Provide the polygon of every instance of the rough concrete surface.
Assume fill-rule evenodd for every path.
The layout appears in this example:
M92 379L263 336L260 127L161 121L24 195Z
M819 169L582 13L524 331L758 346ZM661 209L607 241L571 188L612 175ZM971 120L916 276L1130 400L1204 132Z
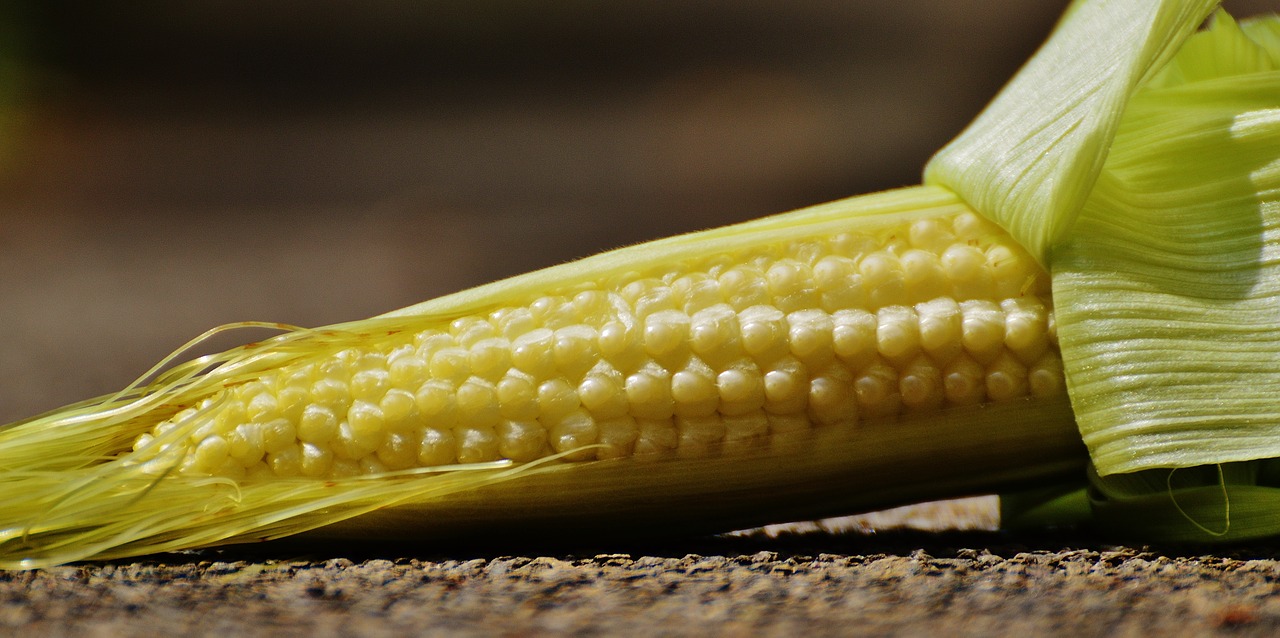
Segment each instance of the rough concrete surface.
M639 547L606 547L509 554L473 550L440 556L428 548L405 546L359 547L270 545L0 574L0 632L10 635L128 636L220 635L286 636L675 635L1014 635L1129 636L1164 635L1272 635L1280 629L1279 562L1274 548L1162 549L1115 546L1084 538L1013 538L985 529L994 521L990 498L902 509L878 515Z

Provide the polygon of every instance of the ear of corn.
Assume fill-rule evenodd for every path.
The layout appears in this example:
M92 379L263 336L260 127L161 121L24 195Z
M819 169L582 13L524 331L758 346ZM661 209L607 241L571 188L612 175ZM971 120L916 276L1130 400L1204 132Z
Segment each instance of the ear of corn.
M925 186L845 200L770 218L632 247L434 300L371 319L285 335L178 366L120 393L0 429L0 567L18 567L264 539L304 532L369 536L601 531L641 533L652 527L711 530L1059 480L1073 483L1028 495L1009 511L1012 520L1038 524L1082 518L1084 458L1074 420L1078 417L1094 463L1089 517L1152 538L1237 538L1279 532L1274 461L1245 461L1277 455L1272 392L1276 365L1274 244L1280 176L1276 19L1237 27L1226 18L1182 48L1213 2L1077 2L1053 38L973 126L928 165Z
M768 521L780 510L845 512L937 493L966 493L1015 479L1057 475L1081 465L1057 349L1047 275L1004 233L940 189L919 186L622 250L494 284L373 319L314 331L301 330L173 370L142 389L0 430L0 454L11 526L0 547L29 566L92 555L108 556L265 538L327 525L395 504L396 511L326 531L392 534L448 533L537 505L521 518L599 528L579 513L612 511L608 525L710 526ZM932 465L928 447L945 448L980 465ZM993 448L972 432L993 426L1007 431L1008 448Z

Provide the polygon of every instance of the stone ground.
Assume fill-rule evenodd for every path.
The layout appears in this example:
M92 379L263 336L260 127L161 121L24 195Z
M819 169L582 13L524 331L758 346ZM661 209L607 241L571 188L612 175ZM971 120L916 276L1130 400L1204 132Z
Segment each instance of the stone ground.
M992 499L973 499L897 510L877 515L644 546L590 547L544 553L469 550L450 554L412 546L353 547L269 545L0 574L0 635L135 636L214 635L287 636L518 635L938 635L1205 636L1274 635L1280 628L1280 551L1265 547L1220 549L1127 547L1074 537L1014 538L988 529L994 522Z

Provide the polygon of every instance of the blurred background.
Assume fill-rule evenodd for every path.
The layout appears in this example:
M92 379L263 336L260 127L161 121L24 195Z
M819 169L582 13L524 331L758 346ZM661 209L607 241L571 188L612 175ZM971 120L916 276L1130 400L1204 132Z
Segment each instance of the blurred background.
M107 0L102 2L11 0L0 7L0 423L119 388L192 336L218 324L251 318L312 326L361 318L476 284L642 240L734 222L854 194L917 183L925 160L964 126L1046 36L1067 0L799 0L777 3L693 0L683 2L470 0L396 1ZM1275 0L1227 2L1238 16L1276 9ZM260 337L245 333L221 346Z

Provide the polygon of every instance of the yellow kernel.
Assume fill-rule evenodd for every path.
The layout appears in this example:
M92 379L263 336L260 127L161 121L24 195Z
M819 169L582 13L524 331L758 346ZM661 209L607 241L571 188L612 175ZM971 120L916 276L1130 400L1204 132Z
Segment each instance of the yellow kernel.
M361 475L361 467L360 463L354 460L339 457L335 455L330 466L329 477L336 479L347 478Z
M675 294L667 285L655 285L644 292L633 304L636 316L646 317L652 314L664 312L681 312L677 309L682 305L678 303Z
M358 352L353 364L354 369L358 371L365 370L386 370L387 358L386 354L378 350L371 350L357 349Z
M774 305L784 312L790 312L804 308L812 307L818 304L818 296L816 291L812 273L806 265L792 260L781 260L771 265L766 273L766 281L768 290L774 301Z
M1001 244L992 247L987 251L989 269L997 282L1000 293L1009 297L1024 296L1043 296L1051 293L1047 273L1034 261L1032 257L1018 246Z
M769 304L767 285L761 272L754 268L739 266L727 270L718 277L722 297L727 303L738 311L751 306Z
M556 421L580 407L580 399L574 387L562 379L551 379L540 384L538 388L538 400L540 419L544 423Z
M1060 395L1065 389L1065 381L1063 373L1061 358L1054 352L1047 352L1038 360L1031 365L1028 370L1028 384L1030 393L1037 398L1045 398Z
M341 359L333 358L320 363L317 370L317 374L322 378L331 379L343 382L344 384L350 379L350 373L349 364ZM269 472L269 469L263 463L263 472Z
M583 406L590 411L593 416L599 420L618 418L627 414L630 406L623 388L623 381L620 374L613 370L611 375L601 370L589 373L579 385L577 391Z
M432 467L453 464L457 459L457 446L456 437L452 430L428 427L422 431L418 453L418 462L421 467Z
M212 472L222 466L229 456L230 446L226 439L221 436L214 435L202 440L196 447L193 453L194 459L194 465L197 470L203 472Z
M275 475L279 477L292 477L301 475L302 465L302 454L298 445L290 445L267 454L267 464Z
M352 376L350 387L353 398L375 403L379 401L389 386L389 375L385 370L379 369L360 370Z
M512 342L512 349L511 356L513 365L528 374L539 379L548 377L554 370L554 332L546 328L539 328L516 337Z
M507 372L511 365L511 344L507 339L498 337L477 340L470 348L469 367L474 375L491 380L496 380L500 378Z
M497 331L490 322L480 317L469 316L456 319L450 324L450 331L456 342L463 348L470 348L479 341L497 336Z
M427 362L415 354L408 354L391 359L388 371L390 385L401 388L415 388L419 386L429 378L429 368Z
M765 413L760 411L734 415L724 415L723 420L725 428L725 442L736 441L748 441L761 439L769 433L769 420Z
M277 398L280 416L295 421L299 418L304 408L311 403L310 398L309 387L284 386L277 393Z
M614 320L606 323L600 330L598 340L598 345L602 358L609 361L616 369L624 371L633 371L643 363L646 357L640 339L640 330L632 328L621 321Z
M801 293L812 284L811 274L804 265L793 260L783 259L771 264L765 274L765 278L770 294L775 297L785 297Z
M720 411L725 414L735 415L761 411L766 399L764 378L753 362L745 361L732 368L720 372L715 379L720 396Z
M385 419L381 410L377 405L363 401L355 401L349 410L347 416L352 438L359 441L359 446L375 448L381 444L385 434Z
M996 229L981 216L972 212L964 212L957 215L953 220L953 229L958 240L962 242L974 240L993 233Z
M954 358L942 369L944 394L949 403L955 405L975 405L984 401L986 397L985 370L982 365L966 354L962 353Z
M910 226L908 233L910 244L916 248L938 254L942 252L948 247L956 242L956 238L948 223L937 219L922 219L914 221Z
M943 386L942 373L934 362L926 356L922 355L914 359L903 369L899 384L899 390L903 404L907 409L920 410L935 409L941 406L945 398Z
M563 298L552 296L538 298L529 305L529 310L532 316L539 324L553 329L559 326L551 325L555 323L557 311L565 302Z
M788 242L785 246L785 252L786 256L804 264L811 266L829 252L825 243L819 239Z
M297 431L298 436L301 440L319 445L324 445L337 434L338 426L338 420L334 412L324 405L312 404L305 407L298 422Z
M234 387L231 391L233 395L243 401L247 401L252 398L261 394L270 392L271 388L261 380L255 380L243 383Z
M462 384L457 390L456 399L459 418L462 423L473 426L494 426L501 417L498 398L495 385L478 377L473 377Z
M579 324L555 330L555 339L553 348L554 356L558 369L572 378L578 378L597 363L600 359L597 343L598 336L595 330L587 326Z
M827 367L810 380L808 413L816 424L850 424L856 422L858 417L858 404L854 386L854 377L841 363Z
M876 359L855 376L854 387L861 414L869 418L875 418L895 415L899 412L901 397L899 393L898 373L882 359Z
M278 402L275 396L265 390L255 395L248 402L245 409L246 416L249 421L263 423L279 417Z
M994 302L983 300L971 300L960 303L962 315L962 342L965 349L974 359L981 363L990 363L1003 351L1006 328L1004 314Z
M469 350L457 347L440 349L431 355L429 366L430 373L434 378L452 381L458 383L470 376Z
M632 280L623 285L619 291L619 295L623 298L625 304L634 308L639 301L643 297L652 289L663 286L663 281L649 277Z
M234 429L227 438L229 446L228 453L243 465L248 466L260 460L265 453L261 424L242 424Z
M640 419L669 419L674 413L674 400L671 393L671 374L660 366L651 363L626 378L624 388L630 407L630 413Z
M966 244L955 244L950 247L942 254L941 263L948 278L956 282L966 282L975 280L979 278L986 262L985 255L976 247Z
M493 427L474 427L464 426L456 429L457 445L457 458L459 463L477 463L493 461L500 459L499 443Z
M607 293L597 290L586 290L575 295L571 303L574 311L574 316L577 321L583 323L594 323L598 318L607 314L610 308L610 304Z
M365 476L371 476L384 474L390 470L387 466L377 459L376 455L371 454L361 458L357 461L358 475Z
M830 315L821 310L812 309L793 312L786 316L789 327L789 341L790 351L802 362L811 368L823 367L831 362L835 356L833 348L833 335L834 323Z
M437 351L446 348L455 347L458 345L451 335L437 330L425 330L415 335L414 342L416 349L416 354L428 362L432 355Z
M712 306L722 303L718 280L704 273L690 273L672 282L671 288L676 297L684 301L676 307L686 313L691 314Z
M634 452L636 444L639 439L639 430L636 420L628 415L617 418L598 421L597 426L599 433L598 441L603 447L597 450L597 458L601 460L615 458L623 458L629 456Z
M755 305L741 311L738 318L743 349L759 363L764 364L784 355L789 349L788 338L789 328L786 323L785 314L772 306Z
M304 476L312 478L318 478L326 476L329 472L333 462L333 453L325 446L305 442L301 444L300 473Z
M962 316L960 307L954 299L944 297L931 300L917 305L916 309L919 320L920 343L925 352L935 361L945 364L962 351Z
M1000 401L1023 396L1028 393L1027 374L1027 367L1006 351L987 366L986 373L987 396L993 401Z
M691 318L689 342L694 353L704 360L714 364L726 362L738 358L742 350L742 332L739 327L737 314L728 304L716 304L696 312Z
M878 347L877 342L878 317L874 314L858 309L836 311L833 315L832 347L835 354L851 369L859 369L870 363L876 355Z
M402 470L414 466L417 460L420 443L413 432L389 432L376 452L377 459L391 471Z
M713 446L721 443L724 439L727 431L722 418L716 414L701 416L676 417L675 422L679 438L678 449L682 454L693 455L702 455L710 451Z
M878 352L885 358L897 365L902 365L919 354L921 345L920 340L920 324L914 309L904 306L889 306L880 309L877 315L877 328L876 335Z
M406 422L416 407L416 400L413 394L400 388L394 388L387 391L378 404L389 426L399 425Z
M686 353L688 342L690 318L682 312L675 310L665 310L646 317L643 337L645 350L653 357L666 362L682 358Z
M868 303L867 293L860 273L853 259L841 256L827 256L817 262L813 269L814 281L818 291L822 308L830 313L840 310L865 307Z
M315 364L305 364L297 367L285 373L283 381L284 386L289 387L294 387L306 390L309 389L315 375Z
M546 429L536 421L525 421L503 420L496 426L495 430L499 443L499 452L501 456L519 462L528 462L545 456L549 451Z
M584 410L578 409L566 415L552 424L548 428L548 435L551 446L557 452L568 452L578 450L564 458L570 460L585 460L596 457L594 450L581 450L580 448L594 444L599 439L599 433L594 419Z
M776 414L798 413L804 410L807 404L809 379L806 369L803 364L793 357L786 357L775 362L768 367L764 375L764 387L766 398L765 408L768 412Z
M377 432L370 436L360 436L354 429L349 421L340 421L338 435L330 443L330 448L335 452L335 457L351 461L357 461L362 457L373 453L382 442L382 432Z
M347 384L340 380L329 378L323 378L313 383L311 389L311 395L314 401L335 407L348 404L351 399Z
M937 256L930 252L913 249L905 252L900 259L904 274L904 284L908 300L916 303L947 295L952 291L950 285Z
M713 370L703 362L694 358L682 369L673 374L671 378L671 395L675 402L675 414L681 416L704 416L715 412L719 403L719 396L716 386L716 376Z
M1018 358L1023 364L1032 364L1047 352L1050 344L1048 334L1048 311L1036 297L1022 297L1002 300L1001 307L1005 315L1005 344Z
M658 419L637 418L638 439L635 448L636 454L664 452L676 449L679 443L679 434L672 418Z
M531 378L518 371L512 371L496 384L496 391L501 413L506 419L521 420L532 420L538 416L539 410L537 399L537 386Z
M264 450L269 453L277 452L297 442L296 427L287 420L281 418L262 424L260 428Z
M496 311L490 315L490 319L497 329L500 335L509 340L513 340L539 327L538 323L527 308L515 307L507 308Z
M226 432L247 421L245 406L242 401L229 399L223 404L214 417L212 429L221 432ZM192 440L198 440L204 436L193 433ZM160 435L167 431L157 428L156 433Z
M436 380L429 380L421 386L415 394L415 401L424 423L429 426L448 428L457 423L458 415L456 396L453 386L446 381Z
M145 449L149 446L152 445L155 440L153 436L148 433L144 433L134 440L133 444L131 449L135 452Z
M858 232L842 233L833 236L828 240L833 253L846 256L855 257L877 250L879 246L879 242L869 235Z
M866 287L871 306L877 308L888 305L899 305L906 302L904 273L898 258L886 251L877 251L866 256L859 262L859 269Z

